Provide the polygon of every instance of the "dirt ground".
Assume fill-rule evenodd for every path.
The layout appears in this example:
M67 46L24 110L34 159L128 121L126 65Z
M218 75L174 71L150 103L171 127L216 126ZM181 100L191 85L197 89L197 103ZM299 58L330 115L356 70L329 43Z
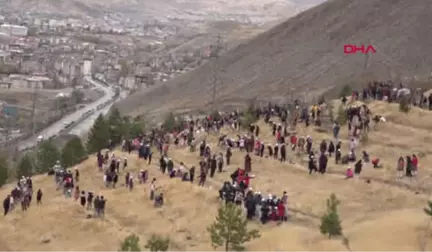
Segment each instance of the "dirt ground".
M344 235L348 238L350 250L420 250L426 244L426 249L432 248L432 236L424 231L430 219L422 212L430 196L431 187L428 179L432 173L432 169L426 165L431 161L429 134L432 127L429 117L432 113L414 108L407 115L399 112L397 106L379 102L369 104L373 113L385 116L388 122L379 125L369 133L369 141L358 148L367 150L372 157L380 157L384 165L382 169L365 168L360 178L346 181L341 173L348 167L335 165L332 158L329 162L329 173L324 175L308 175L305 162L290 151L287 153L293 164L252 156L252 169L256 177L250 181L252 188L266 194L270 193L280 195L284 190L288 192L289 221L280 225L273 223L262 225L255 220L249 225L260 230L262 237L247 244L247 250L312 250L327 251L332 250L347 251L341 239L335 238L330 240L319 233L320 218L325 208L325 201L332 192L341 200L340 211ZM95 156L78 166L81 172L80 189L104 195L108 200L105 220L84 218L87 213L76 201L64 199L60 192L55 191L53 178L45 176L34 177L35 189L41 188L45 192L42 206L32 205L28 212L14 211L0 222L0 250L117 250L122 239L132 233L139 235L143 244L152 233L169 235L172 241L170 250L212 250L206 228L214 219L219 202L217 192L222 182L229 179L229 174L239 166L243 166L243 154L234 149L232 164L221 174L217 173L213 179L209 179L206 186L201 188L196 185L163 176L158 169L158 156L153 157L155 163L151 165L133 155L117 153L128 157L130 170L137 172L141 169L149 169L150 178L155 177L166 198L164 208L154 209L149 199L149 185L139 185L130 193L124 188L114 189L104 189L102 174L97 172ZM418 177L411 179L396 179L395 169L397 157L418 154L420 166ZM173 147L169 153L176 163L183 162L189 167L198 163L197 153L192 153L187 149ZM303 125L298 125L299 134L312 136L316 148L321 139L331 139L329 134L319 133L312 127L305 129ZM269 143L275 143L270 134L270 127L260 122L261 128L260 138ZM13 185L0 190L1 199L9 192ZM216 135L209 135L209 139L214 151ZM346 139L347 132L343 127L342 138ZM238 133L223 129L232 136ZM365 183L365 178L371 178L371 184ZM347 150L347 144L343 144L343 152ZM42 243L43 239L50 239L49 243ZM122 173L119 184L124 184Z

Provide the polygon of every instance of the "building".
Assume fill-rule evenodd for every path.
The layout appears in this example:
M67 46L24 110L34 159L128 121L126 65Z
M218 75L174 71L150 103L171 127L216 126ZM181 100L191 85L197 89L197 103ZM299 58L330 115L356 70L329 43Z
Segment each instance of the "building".
M50 78L43 76L38 76L18 75L12 74L10 75L9 76L9 81L11 84L11 88L31 88L29 89L37 88L41 88L39 89L46 88L52 88L52 81Z
M0 26L0 33L4 33L13 36L27 36L28 32L28 28L24 26L13 25L9 24L3 24L1 25Z
M92 61L90 60L84 60L84 64L82 70L83 68L83 75L86 76L90 76L92 73Z

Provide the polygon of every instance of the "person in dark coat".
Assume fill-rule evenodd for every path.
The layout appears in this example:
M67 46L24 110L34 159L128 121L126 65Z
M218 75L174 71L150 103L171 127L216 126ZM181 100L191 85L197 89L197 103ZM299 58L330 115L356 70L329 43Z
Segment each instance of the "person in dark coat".
M210 160L210 177L212 178L214 175L217 168L217 162L216 157L214 154Z
M319 172L322 174L324 174L326 171L328 159L326 155L323 153L321 153L319 160Z
M308 164L309 174L312 174L312 171L316 172L317 170L316 166L315 157L313 152L310 152L309 156L309 160Z
M412 177L412 163L411 158L412 157L408 156L406 158L406 176L408 177Z
M362 170L362 161L361 159L355 164L354 168L354 172L355 176L359 176Z
M41 201L42 199L43 194L41 190L42 189L38 189L36 199L37 199L37 203L38 205L42 203Z
M286 149L285 144L281 144L280 149L280 153L281 155L280 160L281 162L285 162L286 160Z
M232 155L231 149L229 146L226 151L226 156L225 154L226 158L226 164L229 165L230 165L230 159Z
M192 184L194 181L195 170L195 166L192 166L189 171L189 179Z
M247 172L248 173L252 171L251 166L251 158L248 153L247 155L246 153L245 158L245 164L244 162L245 172Z
M11 197L10 195L6 195L8 196L4 199L3 203L4 211L4 216L5 216L9 213L10 207L10 201Z
M84 207L85 207L86 203L86 198L85 191L81 191L80 202L81 206Z
M328 148L329 157L333 156L332 155L335 151L335 147L332 141L330 141Z

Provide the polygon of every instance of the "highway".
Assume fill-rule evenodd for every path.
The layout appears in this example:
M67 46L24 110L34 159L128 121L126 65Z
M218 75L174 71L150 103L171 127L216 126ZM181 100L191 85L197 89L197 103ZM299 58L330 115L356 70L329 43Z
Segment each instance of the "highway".
M86 112L93 109L96 113L94 114L99 114L97 107L100 105L105 103L112 99L116 92L110 87L105 86L102 84L94 80L90 77L86 77L85 80L98 87L104 91L105 95L98 100L92 103L87 105L82 109L77 110L77 111L62 118L48 127L44 129L35 136L25 140L20 141L18 144L18 149L19 151L27 149L36 146L38 136L41 135L46 139L58 134L62 130L64 129L65 125L69 123L74 121L78 121L83 115ZM85 119L83 123L76 125L72 130L78 129L81 131L85 129L88 130L92 124L88 124L90 120ZM102 113L106 108L102 109Z
M87 118L72 128L69 132L69 134L74 134L80 136L81 136L89 131L89 129L93 126L94 122L100 114L106 115L107 114L114 103L113 103L108 106L98 111ZM127 92L121 92L119 97L116 101L123 99L128 95Z

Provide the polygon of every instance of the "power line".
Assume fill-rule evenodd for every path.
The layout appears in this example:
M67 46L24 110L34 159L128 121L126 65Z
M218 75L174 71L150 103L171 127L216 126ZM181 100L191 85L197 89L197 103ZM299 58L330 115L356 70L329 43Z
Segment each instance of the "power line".
M37 93L37 86L34 86L33 90L32 101L32 136L35 136L36 132L36 103L38 94Z
M220 35L218 35L216 44L215 47L211 46L210 55L211 53L212 62L211 66L212 70L212 110L214 111L216 107L217 90L217 86L219 81L218 70L218 59L222 50L223 50L223 43Z

